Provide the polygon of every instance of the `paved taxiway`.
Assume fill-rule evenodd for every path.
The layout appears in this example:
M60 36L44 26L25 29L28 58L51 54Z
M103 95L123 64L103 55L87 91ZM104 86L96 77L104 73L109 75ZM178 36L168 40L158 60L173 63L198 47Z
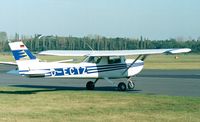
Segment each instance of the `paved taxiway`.
M127 91L129 93L135 93L152 94L179 96L200 96L200 70L143 70L138 76L134 78L135 82L136 85L135 90ZM12 70L16 67L1 65L0 66L0 86L24 87L31 88L47 88L49 92L50 91L59 90L86 90L85 85L88 80L84 79L58 79L36 78L30 78L22 77L17 75L6 73L10 70ZM96 85L95 91L116 91L117 88L112 86L112 85L104 80L99 80ZM124 79L117 79L118 83L121 80L126 80ZM39 92L41 91L37 91L35 92Z

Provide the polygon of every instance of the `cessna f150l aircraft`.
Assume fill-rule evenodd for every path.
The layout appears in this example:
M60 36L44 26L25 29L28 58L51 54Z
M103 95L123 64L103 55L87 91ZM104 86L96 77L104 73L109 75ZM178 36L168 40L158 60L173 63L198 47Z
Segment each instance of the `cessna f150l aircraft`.
M121 82L117 85L120 91L124 91L128 89L134 89L135 85L131 78L140 72L143 68L144 64L144 60L148 55L161 54L173 54L190 52L192 50L187 48L175 49L157 49L135 50L123 50L101 51L75 51L53 50L45 51L38 53L43 55L66 56L84 56L86 57L84 61L80 63L70 63L66 60L53 62L42 62L33 55L21 41L19 42L13 42L9 43L10 48L17 63L7 62L0 62L4 64L17 65L18 67L19 74L23 76L33 77L58 78L79 78L94 79L94 81L88 81L85 87L89 90L93 90L95 87L95 85L99 79L104 79L114 84L115 86L115 82L114 82L109 79L123 78L127 78L127 81ZM138 55L136 59L126 59L125 56L130 56L132 55Z

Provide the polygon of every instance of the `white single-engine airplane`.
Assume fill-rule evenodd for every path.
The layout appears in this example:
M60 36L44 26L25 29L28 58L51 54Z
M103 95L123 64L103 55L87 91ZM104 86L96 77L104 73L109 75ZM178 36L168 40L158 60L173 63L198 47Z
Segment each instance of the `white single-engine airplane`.
M62 78L79 78L94 79L94 81L88 81L85 87L89 90L93 90L95 87L95 85L99 79L104 79L107 81L111 82L115 85L116 84L109 79L122 78L127 78L127 81L121 82L117 85L120 91L124 91L127 89L134 89L135 85L131 78L140 72L143 68L144 64L144 60L147 55L160 54L173 54L190 52L192 50L188 48L174 49L157 49L135 50L127 50L93 51L75 51L53 50L45 51L38 53L43 55L66 56L84 56L86 57L84 61L80 63L70 63L66 60L53 62L42 62L33 55L24 44L20 41L21 42L10 42L9 45L16 61L16 63L8 62L0 62L3 64L13 65L17 65L18 67L19 74L23 76L34 77ZM126 59L125 56L129 56L131 55L138 55L137 59Z

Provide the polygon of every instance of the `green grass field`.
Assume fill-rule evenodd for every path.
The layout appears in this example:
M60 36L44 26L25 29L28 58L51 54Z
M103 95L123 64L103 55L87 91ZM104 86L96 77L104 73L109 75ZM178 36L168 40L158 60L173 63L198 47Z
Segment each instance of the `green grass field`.
M194 70L195 69L200 70L200 55L196 54L184 54L186 55L182 54L184 55L177 55L178 57L178 59L175 58L175 55L155 55L147 57L147 60L145 62L145 69L171 69L169 70L174 69L190 69Z
M136 94L132 94L125 92L108 92L86 91L69 91L65 90L45 89L18 88L9 87L0 87L0 121L15 121L19 122L26 121L35 121L33 122L43 121L47 122L50 121L54 122L69 121L94 122L92 121L103 122L117 122L150 121L154 122L156 121L167 122L171 121L178 122L196 122L200 121L200 98L196 97L182 97L162 96L146 95Z
M142 94L123 92L119 92L88 91L84 90L80 91L48 89L30 88L6 87L0 87L0 122L4 121L9 122L14 122L12 121L21 122L41 122L66 122L70 121L81 122L94 122L92 121L101 122L132 122L136 121L143 122L156 122L154 121L163 122L200 122L200 97L186 97L166 96ZM157 55L148 57L145 63L145 69L195 69L200 70L200 55L195 54L191 55L178 55L179 59L175 59L173 55ZM51 61L60 60L64 60L65 57L40 56L39 58L43 60ZM0 55L0 61L13 61L13 58L9 55Z

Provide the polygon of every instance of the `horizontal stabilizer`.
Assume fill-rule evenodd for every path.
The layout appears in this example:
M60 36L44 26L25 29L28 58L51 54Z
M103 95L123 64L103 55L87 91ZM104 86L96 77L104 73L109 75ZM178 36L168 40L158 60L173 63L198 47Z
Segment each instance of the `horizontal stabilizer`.
M31 72L31 70L27 72L21 72L19 71L21 75L24 75L28 77L45 77L45 74L50 72L48 71L50 70L32 70Z
M9 65L17 66L17 63L13 62L0 62L0 64Z

